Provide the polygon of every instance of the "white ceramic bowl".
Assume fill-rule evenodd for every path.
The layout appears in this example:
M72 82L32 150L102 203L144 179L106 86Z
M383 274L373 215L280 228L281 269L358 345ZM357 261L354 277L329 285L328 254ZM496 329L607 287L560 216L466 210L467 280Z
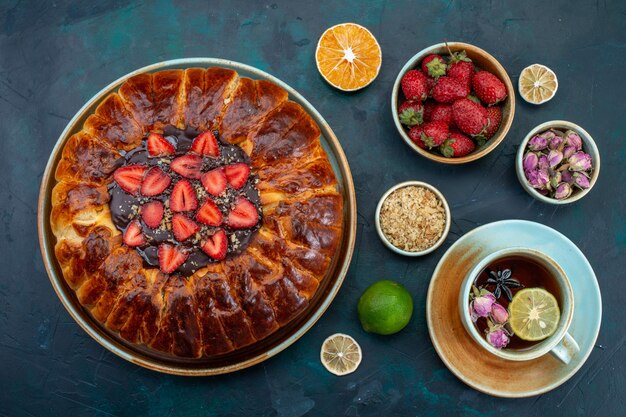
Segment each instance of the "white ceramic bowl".
M451 213L447 202L442 193L430 184L418 181L406 181L398 184L392 187L384 193L378 203L375 214L375 223L376 229L381 240L389 249L399 254L413 257L422 256L432 252L440 246L445 240L449 232L451 221ZM407 251L400 249L392 244L383 233L380 223L380 214L383 203L390 194L396 190L408 186L417 186L426 188L433 192L438 198L441 201L445 211L446 221L444 230L441 236L434 245L424 250L415 252Z
M597 181L600 171L600 155L597 147L591 135L581 127L571 122L560 120L553 120L541 124L532 129L520 144L516 157L516 170L517 176L523 188L532 196L538 200L549 204L560 205L572 203L579 200L589 193ZM582 150L590 155L592 160L593 171L590 180L590 187L584 190L577 189L573 191L569 198L558 200L541 194L529 185L524 172L523 165L523 159L528 141L534 136L551 128L566 130L572 130L579 134L582 140Z

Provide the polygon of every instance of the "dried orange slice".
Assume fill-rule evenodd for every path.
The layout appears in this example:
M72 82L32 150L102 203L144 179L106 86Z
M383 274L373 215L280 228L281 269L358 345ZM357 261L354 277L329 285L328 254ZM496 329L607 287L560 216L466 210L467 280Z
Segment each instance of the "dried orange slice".
M378 75L382 60L382 54L380 46L375 38L369 30L360 25L352 23L342 23L327 29L320 38L317 46L315 58L318 70L324 79L333 86L344 91L352 91L360 89L370 84Z
M357 342L350 336L345 334L337 333L328 337L323 343L321 348L320 357L323 366L330 372L336 375L341 376L354 372L358 367L362 358L362 354L361 349Z
M555 73L549 68L540 64L533 64L523 69L519 76L518 85L519 92L523 99L532 104L541 104L548 101L554 97L558 88L558 81Z

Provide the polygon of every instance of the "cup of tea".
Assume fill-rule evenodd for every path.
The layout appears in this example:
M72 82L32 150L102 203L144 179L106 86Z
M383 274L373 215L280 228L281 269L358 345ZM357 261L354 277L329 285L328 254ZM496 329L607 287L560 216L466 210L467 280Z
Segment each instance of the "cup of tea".
M572 320L574 308L574 299L571 285L565 272L555 261L546 255L533 249L517 247L499 250L480 260L469 272L462 283L459 298L459 309L463 325L472 338L487 351L504 359L516 361L531 360L550 353L566 365L580 350L576 340L567 332Z

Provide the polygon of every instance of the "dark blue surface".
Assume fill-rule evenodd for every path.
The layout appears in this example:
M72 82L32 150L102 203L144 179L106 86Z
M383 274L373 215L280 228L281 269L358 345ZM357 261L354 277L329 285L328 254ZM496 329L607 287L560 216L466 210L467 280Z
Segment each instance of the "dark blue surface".
M623 416L626 408L626 371L624 295L626 232L625 181L626 3L618 0L533 2L390 1L384 2L233 1L216 2L32 1L4 0L0 6L0 200L0 415L16 416L141 415L306 416ZM73 322L53 292L42 263L37 241L36 204L39 184L48 155L65 124L86 100L114 79L144 65L168 59L194 56L224 57L259 67L298 89L330 123L345 149L355 179L359 211L357 242L351 269L339 294L326 314L304 337L280 355L257 366L230 376L191 379L154 373L121 360L97 344ZM506 218L522 218L540 222L561 231L582 249L595 269L603 295L603 323L598 342L586 365L566 384L540 397L518 400L496 399L468 388L447 370L431 346L425 322L425 299L430 276L440 256L462 234L479 225ZM560 79L556 98L537 108L519 101L514 123L505 141L493 153L475 163L457 167L434 164L414 154L396 133L390 114L389 96L397 72L416 51L443 40L472 42L498 57L515 83L522 68L536 62L550 66ZM517 144L533 126L553 118L579 123L595 137L604 161L598 184L586 198L572 206L557 208L541 204L527 195L516 180L513 162ZM455 223L444 246L426 258L410 259L394 255L381 244L374 229L373 214L378 198L391 184L410 179L424 180L440 188L450 203ZM344 94L328 86L317 73L313 56L318 37L328 26L347 21L363 24L377 36L384 54L380 76L361 93ZM389 278L404 283L414 296L415 314L407 329L393 337L378 337L362 332L355 312L358 297L370 283ZM319 347L324 338L335 332L347 332L359 340L365 356L357 373L340 378L328 374L319 363Z

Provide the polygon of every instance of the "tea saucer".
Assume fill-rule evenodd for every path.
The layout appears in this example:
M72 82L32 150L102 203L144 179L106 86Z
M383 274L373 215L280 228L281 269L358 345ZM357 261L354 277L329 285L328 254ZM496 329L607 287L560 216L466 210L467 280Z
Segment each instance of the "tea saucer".
M432 276L427 297L427 324L432 342L441 359L451 372L468 385L482 392L499 397L527 397L542 394L559 386L573 376L582 366L592 351L599 332L601 320L601 295L594 271L584 255L573 242L557 231L539 223L521 220L505 220L481 226L465 234L448 249L439 262ZM458 309L459 288L464 278L476 262L494 251L517 246L531 248L541 251L553 259L563 268L571 283L574 294L574 313L569 332L579 344L580 351L567 366L549 354L530 361L515 362L502 359L486 351L473 340L462 325Z

